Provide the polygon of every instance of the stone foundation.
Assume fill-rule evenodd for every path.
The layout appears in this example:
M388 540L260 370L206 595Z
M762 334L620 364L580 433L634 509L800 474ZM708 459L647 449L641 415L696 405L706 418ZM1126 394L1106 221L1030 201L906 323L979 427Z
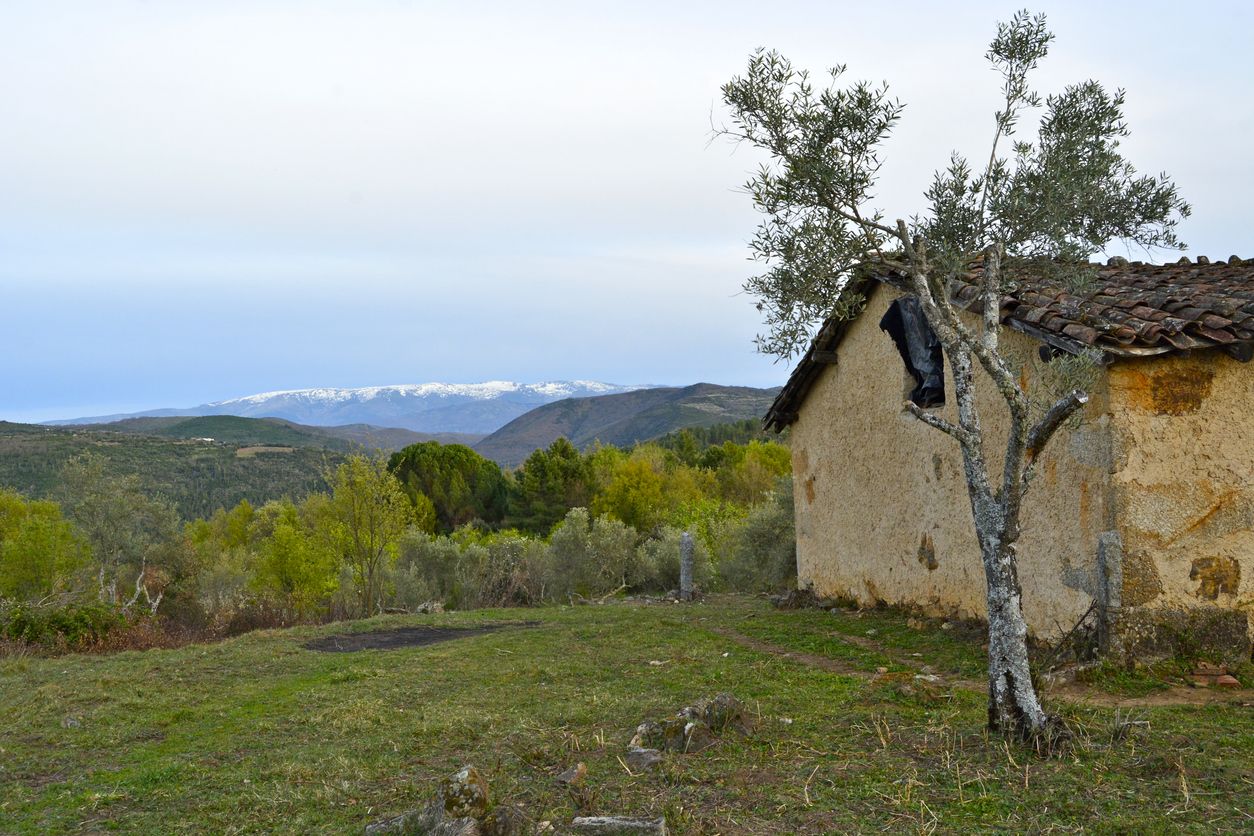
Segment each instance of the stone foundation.
M1112 625L1104 654L1112 658L1145 662L1172 657L1208 660L1233 664L1250 661L1252 651L1249 616L1243 611L1214 606L1205 606L1186 609L1166 609L1143 607L1128 607L1119 612Z

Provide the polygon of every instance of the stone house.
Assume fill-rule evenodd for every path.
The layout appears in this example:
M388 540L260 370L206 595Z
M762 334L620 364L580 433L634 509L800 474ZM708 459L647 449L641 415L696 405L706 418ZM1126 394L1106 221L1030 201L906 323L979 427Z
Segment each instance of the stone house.
M1020 275L1002 303L1003 348L1024 359L1023 383L1031 395L1049 383L1042 359L1059 352L1101 354L1081 423L1061 430L1042 456L1026 498L1019 554L1025 616L1033 634L1048 642L1087 617L1111 652L1143 655L1172 650L1249 658L1254 625L1254 445L1254 261L1234 257L1227 262L1188 261L1161 266L1117 259L1091 267L1097 275L1080 296L1039 275ZM820 594L902 606L934 615L981 619L985 610L985 586L957 444L950 437L916 420L902 405L919 381L880 324L900 295L888 278L868 275L850 289L866 301L856 316L825 322L769 411L764 423L777 431L790 426L794 468L798 577ZM977 364L976 378L990 469L999 473L1007 422L1005 405ZM950 283L950 296L963 311L978 309L977 272ZM956 422L951 389L940 413Z

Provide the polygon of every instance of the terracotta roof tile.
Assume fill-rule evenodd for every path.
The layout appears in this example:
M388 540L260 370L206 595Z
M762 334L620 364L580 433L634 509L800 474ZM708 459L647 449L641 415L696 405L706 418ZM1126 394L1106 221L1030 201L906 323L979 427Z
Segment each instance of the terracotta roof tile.
M1254 264L1241 260L1193 263L1186 259L1170 265L1150 265L1114 259L1107 265L1090 265L1095 277L1084 291L1076 293L1053 281L1025 272L1009 272L1018 286L1009 296L1018 302L1002 320L1012 327L1017 319L1104 348L1115 349L1134 344L1142 348L1171 347L1197 347L1199 339L1205 343L1229 344L1246 338L1242 334L1254 330ZM954 301L966 308L979 307L979 267L960 279ZM1133 343L1128 342L1128 328L1137 335Z
M1115 258L1104 265L1088 265L1094 279L1078 292L1024 268L1006 270L1013 290L1007 293L1000 306L1002 323L1069 352L1091 346L1112 357L1143 356L1218 347L1224 347L1242 360L1254 353L1254 259L1243 260L1234 256L1226 261L1199 258L1196 262L1183 258L1173 264L1155 265ZM817 361L814 354L820 350L830 357L847 330L846 324L827 322L765 417L766 426L781 429L791 423L810 386L830 360ZM950 284L949 291L956 305L974 312L979 310L979 265ZM886 277L861 278L858 284L867 296L877 280L890 283Z

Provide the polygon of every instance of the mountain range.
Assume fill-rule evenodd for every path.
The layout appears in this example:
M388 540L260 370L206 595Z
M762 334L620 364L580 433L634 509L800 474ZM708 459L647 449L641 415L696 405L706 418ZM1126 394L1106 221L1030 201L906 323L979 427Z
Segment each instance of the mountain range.
M761 417L779 390L700 383L684 387L626 386L588 381L532 383L498 381L478 384L437 383L346 389L326 388L270 392L179 409L158 409L140 413L75 419L49 423L107 433L225 444L319 448L343 452L361 448L392 451L424 440L464 444L508 468L520 464L529 454L563 436L582 449L597 441L625 448L688 427L703 427Z
M427 383L355 388L321 388L267 392L185 408L165 408L132 413L79 418L47 422L54 425L77 424L105 424L131 418L227 415L256 418L279 418L299 424L318 426L369 425L374 427L399 428L424 433L461 433L481 435L491 433L536 407L562 399L622 393L647 388L588 381L558 381L535 383L491 381L472 384Z

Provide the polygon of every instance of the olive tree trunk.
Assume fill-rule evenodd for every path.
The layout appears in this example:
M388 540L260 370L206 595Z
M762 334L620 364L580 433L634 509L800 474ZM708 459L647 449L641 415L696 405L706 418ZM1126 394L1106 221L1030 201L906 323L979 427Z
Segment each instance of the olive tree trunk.
M1048 718L1041 706L1032 683L1026 640L1027 626L1022 612L1020 587L1018 583L1014 544L1004 545L994 540L983 545L982 552L987 584L987 604L989 627L988 673L989 689L988 720L990 728L1015 731L1026 734L1038 734L1048 728Z
M1027 628L1022 609L1022 593L1018 578L1017 545L1020 534L1020 511L1023 495L1038 456L1060 426L1089 400L1084 392L1071 391L1033 422L1030 418L1027 397L999 348L1001 287L999 247L990 247L984 254L981 323L978 333L964 325L941 283L932 278L923 244L912 240L903 222L898 222L899 235L906 245L911 267L907 290L919 298L927 318L943 346L951 367L958 419L956 424L906 401L906 408L923 422L952 436L959 444L986 581L988 627L989 727L1050 746L1062 727L1042 709L1032 681L1027 646ZM985 455L985 440L975 396L974 365L977 360L1007 404L1010 420L1002 473L995 481Z

